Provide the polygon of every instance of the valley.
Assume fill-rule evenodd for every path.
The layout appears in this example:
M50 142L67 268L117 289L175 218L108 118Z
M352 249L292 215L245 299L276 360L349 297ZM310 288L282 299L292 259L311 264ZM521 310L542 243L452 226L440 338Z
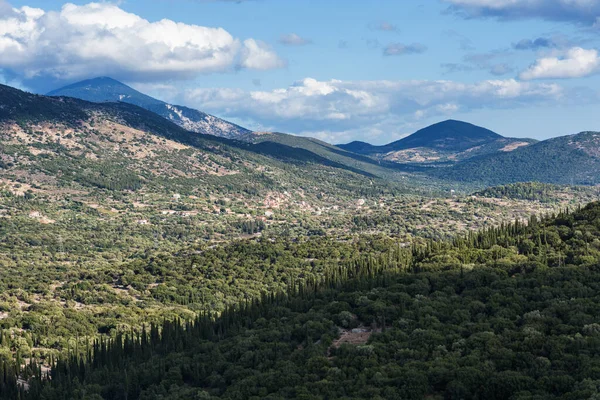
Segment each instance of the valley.
M597 117L600 100L600 0L435 0L431 1L175 0L0 0L0 400L600 400L600 128Z
M23 399L43 393L51 400L53 393L80 389L62 387L59 380L37 380L31 361L57 372L70 356L87 363L99 354L98 339L118 348L118 339L133 332L143 339L151 329L166 333L194 323L218 323L241 304L252 304L268 314L271 295L301 295L305 287L319 287L333 278L340 286L394 272L394 279L419 280L422 272L474 270L474 264L490 265L489 256L460 255L463 250L445 249L459 238L530 220L531 216L548 216L575 209L599 199L600 189L589 171L597 171L594 132L542 142L506 139L486 130L481 139L478 128L454 121L435 126L425 133L443 129L443 142L418 135L391 155L349 146L339 147L314 139L279 133L245 134L233 140L187 129L186 125L133 104L113 103L100 91L87 100L34 95L0 85L0 252L0 352L6 372L16 364L21 378L32 378L28 391L7 379L0 384L8 394L15 386ZM360 310L343 306L338 315L319 314L326 325L314 329L324 344L343 334L349 337L330 347L314 346L322 364L335 363L385 337L386 323L373 322ZM520 238L517 247L502 243L500 266L493 264L499 277L516 264L528 271L531 262L563 265L560 254L541 260L540 250L523 250ZM130 391L129 397L152 398L158 386L124 384L109 391ZM199 392L228 398L238 383L228 382ZM178 395L169 392L168 398L184 398L197 390L177 382ZM535 160L528 170L518 164L537 155L553 163L554 170ZM306 339L296 338L293 343L303 352L312 346ZM275 390L267 387L252 394L260 397ZM583 239L596 247L594 232ZM324 294L333 298L348 296L342 292ZM365 265L378 271L363 276ZM584 259L589 262L597 256L595 249ZM86 385L96 379L92 367ZM353 340L352 329L362 329ZM224 344L233 339L225 333Z

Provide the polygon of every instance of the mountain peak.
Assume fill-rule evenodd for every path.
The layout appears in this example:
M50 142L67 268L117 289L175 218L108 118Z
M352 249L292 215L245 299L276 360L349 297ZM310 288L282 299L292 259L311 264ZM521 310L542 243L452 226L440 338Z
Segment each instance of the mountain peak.
M117 84L125 86L126 85L117 80L107 76L99 76L101 77L97 77L81 81L77 83L75 83L75 85L80 84L92 83L107 84L107 83L112 84Z
M192 132L230 138L245 138L251 131L203 112L182 106L172 105L144 94L112 78L104 76L81 81L48 93L48 96L57 96L78 98L86 101L99 103L108 102L122 102L132 104L146 109L155 113Z
M114 79L110 77L103 76L99 77L88 79L71 84L59 89L50 92L46 95L52 96L57 94L54 93L62 92L66 90L70 90L78 88L91 87L117 86L131 89L130 87L121 82Z
M416 132L412 135L404 139L429 136L435 139L446 138L467 138L476 139L481 138L494 139L494 140L502 138L502 136L488 129L463 121L449 119L444 121L431 125Z
M449 119L432 125L422 129L407 137L397 141L389 145L396 149L403 149L420 147L424 147L441 150L456 151L460 151L497 140L502 139L502 136L488 129L469 123L461 121Z
M53 96L72 97L81 99L92 102L125 102L145 108L166 103L141 93L121 82L109 77L98 77L74 83L48 93L48 96Z
M338 146L345 150L361 154L373 155L378 158L382 158L394 162L433 162L450 161L454 162L458 160L498 151L510 151L534 142L529 139L518 139L506 138L488 129L466 122L452 119L448 119L434 124L419 130L411 135L386 145L374 146L360 142L355 142Z

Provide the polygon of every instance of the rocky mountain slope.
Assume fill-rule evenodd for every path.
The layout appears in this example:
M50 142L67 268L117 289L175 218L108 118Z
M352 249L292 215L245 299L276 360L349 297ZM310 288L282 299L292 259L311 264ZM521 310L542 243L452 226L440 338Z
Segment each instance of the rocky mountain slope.
M171 121L189 131L204 134L233 139L242 139L252 132L237 125L197 110L182 106L170 104L146 95L116 80L106 77L101 77L83 81L50 92L47 96L56 96L71 97L99 103L106 102L122 102L136 105L153 112Z

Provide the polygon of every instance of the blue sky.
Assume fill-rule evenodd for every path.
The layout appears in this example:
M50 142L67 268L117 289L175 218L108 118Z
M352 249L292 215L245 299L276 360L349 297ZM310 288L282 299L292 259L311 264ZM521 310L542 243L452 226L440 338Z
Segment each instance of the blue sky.
M258 130L273 130L318 137L333 143L361 140L379 144L395 140L429 124L450 118L471 121L507 136L545 138L588 130L600 130L600 121L596 116L600 101L600 59L598 51L600 0L428 0L424 1L250 0L241 1L175 0L131 0L112 2L37 0L0 0L0 81L40 93L86 78L108 75L164 100L197 108Z

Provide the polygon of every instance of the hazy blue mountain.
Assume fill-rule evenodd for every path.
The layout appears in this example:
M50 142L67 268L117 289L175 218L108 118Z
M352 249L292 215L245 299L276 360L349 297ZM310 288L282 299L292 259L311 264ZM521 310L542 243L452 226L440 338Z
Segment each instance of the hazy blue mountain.
M404 163L419 163L454 162L492 153L503 152L509 152L519 147L526 146L536 141L529 139L517 139L504 137L488 129L464 122L453 120L447 120L422 129L409 136L383 146L373 146L368 143L355 141L344 145L338 145L340 148L360 154L368 155L389 161Z
M464 151L470 148L495 141L503 138L502 136L488 129L464 122L453 120L448 120L430 126L420 130L409 136L384 146L386 150L393 151L421 147L426 147L446 151Z
M189 131L233 139L242 139L252 132L237 125L197 110L182 106L170 104L146 95L120 82L108 77L101 77L83 81L52 91L47 95L79 98L87 101L100 103L105 102L123 102L139 106L155 113L171 121Z
M432 175L457 181L472 182L478 182L490 185L532 181L563 184L600 184L600 132L583 132L578 134L553 138L508 152L496 153L474 158L455 165L449 168L437 168Z
M383 146L375 146L363 141L355 141L345 144L340 144L336 146L345 150L353 152L359 154L371 154L378 153L378 150Z

